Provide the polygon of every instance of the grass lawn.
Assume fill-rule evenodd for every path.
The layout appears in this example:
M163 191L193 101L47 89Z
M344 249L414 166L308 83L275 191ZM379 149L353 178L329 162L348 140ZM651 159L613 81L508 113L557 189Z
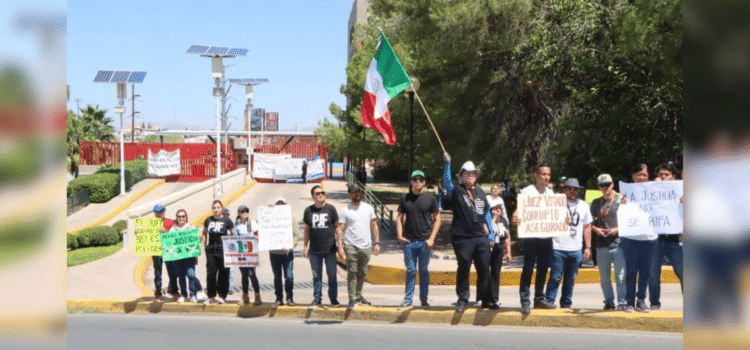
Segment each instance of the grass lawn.
M67 252L67 266L74 266L93 261L109 256L113 254L122 248L123 244L124 243L120 242L112 246L91 247L81 248Z

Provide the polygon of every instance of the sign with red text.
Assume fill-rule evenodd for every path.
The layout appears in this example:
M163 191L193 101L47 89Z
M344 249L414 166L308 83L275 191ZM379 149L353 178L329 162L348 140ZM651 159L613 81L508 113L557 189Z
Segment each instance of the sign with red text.
M222 240L224 253L224 267L230 268L235 266L244 267L256 267L259 265L258 244L257 240L245 235L246 236L222 236Z
M519 194L517 200L517 213L522 223L518 227L518 238L545 238L561 236L570 236L570 226L565 222L568 216L567 201L565 194L548 195L544 194L539 195Z

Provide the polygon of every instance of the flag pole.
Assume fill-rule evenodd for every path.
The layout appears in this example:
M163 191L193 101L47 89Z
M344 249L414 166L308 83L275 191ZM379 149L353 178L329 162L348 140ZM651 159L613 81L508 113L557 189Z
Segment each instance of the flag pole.
M421 99L416 91L414 91L414 93L427 118L433 130L442 149L444 153L448 153L447 152L443 144L435 127L424 105L421 100Z

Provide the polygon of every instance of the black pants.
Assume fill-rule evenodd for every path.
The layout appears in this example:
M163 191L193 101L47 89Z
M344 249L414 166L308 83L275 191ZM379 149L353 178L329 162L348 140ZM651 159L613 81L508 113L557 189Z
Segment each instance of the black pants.
M490 291L492 303L497 303L499 299L499 292L500 274L504 256L506 252L505 251L505 240L503 239L500 243L496 243L492 250L490 260Z
M207 262L207 296L210 298L215 298L218 290L218 296L225 300L228 294L229 282L229 269L224 267L224 258L223 253L218 253L206 254Z
M547 276L548 269L550 265L552 254L552 238L528 238L523 240L524 250L524 263L522 271L519 292L522 306L525 303L529 303L531 278L534 271L534 265L536 264L535 292L534 296L534 300L539 300L544 299L544 288Z
M259 287L259 283L256 274L256 267L239 267L242 275L242 289L243 293L247 294L249 290L249 282L251 282L253 289L255 293L260 293Z
M491 294L487 292L489 284L489 267L491 252L489 243L486 237L454 239L453 244L458 264L456 283L456 292L458 296L458 301L468 302L470 295L469 284L470 268L473 261L477 274L477 291L483 291L481 294L481 299L483 303L491 303Z

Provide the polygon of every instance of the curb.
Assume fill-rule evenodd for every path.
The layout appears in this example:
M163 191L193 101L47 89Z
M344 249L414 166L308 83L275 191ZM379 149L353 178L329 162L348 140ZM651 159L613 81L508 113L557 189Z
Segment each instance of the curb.
M378 285L403 285L406 277L406 272L405 267L396 267L384 265L369 264L367 273L365 279L368 283ZM430 271L430 285L455 285L456 277L456 270L452 271ZM519 285L522 269L515 268L511 269L501 269L500 278L500 286L510 286ZM583 268L579 270L575 283L600 283L600 277L598 268ZM675 274L671 266L663 266L662 269L661 279L662 283L679 283L679 280ZM470 273L470 284L476 284L476 271L472 270ZM337 257L337 260L345 265L345 261ZM615 281L613 268L611 281ZM416 283L419 283L419 274L416 275ZM536 270L530 279L534 281Z
M150 295L154 292L146 286L144 282L146 272L149 266L150 256L143 256L139 261L134 271L134 278L136 286L140 289L144 296ZM254 180L236 191L231 195L222 201L223 205L226 206L237 199L243 194L258 183ZM191 224L196 227L200 227L203 221L214 213L209 209L192 221Z
M119 214L123 211L133 203L155 188L165 183L165 179L160 179L139 192L126 201L109 213L102 217L84 226L68 231L68 234L74 235L85 229L96 226L102 225L113 218Z
M672 311L655 311L647 314L641 313L625 313L621 311L609 311L578 309L533 310L531 315L523 317L518 308L502 308L498 310L488 310L472 307L461 313L456 312L453 307L441 307L401 309L389 306L359 306L353 310L348 310L345 306L309 308L305 306L281 306L273 309L268 302L258 306L231 304L203 306L199 303L152 302L148 297L132 300L67 300L67 308L73 312L77 310L116 313L154 313L165 312L183 314L217 314L230 315L243 318L270 317L343 321L363 321L374 322L437 324L491 326L556 327L630 330L635 331L670 332L680 333L683 329L682 312Z

